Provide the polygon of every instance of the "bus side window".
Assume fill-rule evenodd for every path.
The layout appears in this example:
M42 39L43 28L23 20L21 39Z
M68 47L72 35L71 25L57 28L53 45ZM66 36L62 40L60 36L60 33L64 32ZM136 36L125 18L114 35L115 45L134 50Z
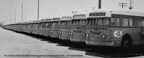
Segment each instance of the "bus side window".
M142 20L142 27L144 27L144 20Z
M140 25L140 21L135 19L133 23L135 27L139 27Z
M128 26L128 19L124 18L123 17L123 22L122 26Z
M111 26L116 26L116 18L111 18Z
M133 19L129 19L129 26L132 27L133 25Z
M120 18L116 18L116 24L117 22L116 26L120 26Z

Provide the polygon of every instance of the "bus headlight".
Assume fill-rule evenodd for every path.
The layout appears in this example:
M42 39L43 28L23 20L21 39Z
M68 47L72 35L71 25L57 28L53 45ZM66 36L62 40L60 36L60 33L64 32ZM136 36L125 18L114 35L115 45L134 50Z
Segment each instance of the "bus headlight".
M85 36L90 37L90 35L88 34Z
M72 32L70 32L69 35L72 35Z
M100 36L104 39L107 37L105 36L107 35L103 34Z
M71 32L69 32L69 35L71 35Z
M51 31L50 31L51 33L53 32Z
M85 40L89 41L90 40L89 36L90 38L90 34L85 35L87 36L87 39Z
M59 34L63 33L61 32L60 30Z
M84 33L81 35L86 36L86 34Z

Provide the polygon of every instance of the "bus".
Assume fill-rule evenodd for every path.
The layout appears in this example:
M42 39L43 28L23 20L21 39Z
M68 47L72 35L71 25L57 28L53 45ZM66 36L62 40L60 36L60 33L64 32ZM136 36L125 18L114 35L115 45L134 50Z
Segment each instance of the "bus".
M85 26L86 28L87 17L86 16L88 15L84 14L75 14L74 16L73 14L72 23L71 30L71 34L70 41L75 42L85 42L86 38L86 31Z
M55 38L59 38L59 31L60 19L62 18L58 17L54 17L51 22L52 25L51 26L50 37Z
M43 32L45 28L44 29L45 24L45 20L47 19L41 19L39 23L39 29L38 27L37 34L39 35L43 35L43 33L41 32Z
M38 35L38 32L40 28L40 20L37 20L33 22L32 33L33 34Z
M32 30L33 25L33 21L29 21L28 23L24 23L28 25L27 26L26 28L23 24L22 26L22 30L23 29L27 28L27 32L26 30L27 33L32 33L33 28Z
M144 13L132 11L116 10L114 11L98 11L90 12L88 18L87 16L88 22L86 28L86 33L87 35L86 40L86 44L90 45L105 46L123 47L130 47L134 45L136 45L143 44L144 42Z
M50 30L51 26L51 18L48 18L46 19L42 22L40 23L43 23L43 27L41 33L40 31L41 35L48 37L50 36L50 32L51 28Z
M59 30L59 39L64 40L69 40L70 38L70 34L69 36L70 31L71 21L71 16L63 16L61 20L59 21L61 22Z

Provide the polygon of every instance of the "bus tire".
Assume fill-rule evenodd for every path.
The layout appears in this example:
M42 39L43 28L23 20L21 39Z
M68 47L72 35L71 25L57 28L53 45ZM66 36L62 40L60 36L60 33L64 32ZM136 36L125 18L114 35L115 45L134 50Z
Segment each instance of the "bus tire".
M130 36L129 35L125 35L122 39L122 40L121 44L122 48L128 49L126 48L131 48L132 46L132 40Z

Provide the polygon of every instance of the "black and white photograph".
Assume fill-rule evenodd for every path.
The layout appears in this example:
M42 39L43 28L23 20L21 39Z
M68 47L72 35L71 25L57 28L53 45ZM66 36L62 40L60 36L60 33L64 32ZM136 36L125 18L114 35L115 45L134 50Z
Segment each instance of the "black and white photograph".
M143 7L144 0L0 0L0 58L144 58L144 5Z

